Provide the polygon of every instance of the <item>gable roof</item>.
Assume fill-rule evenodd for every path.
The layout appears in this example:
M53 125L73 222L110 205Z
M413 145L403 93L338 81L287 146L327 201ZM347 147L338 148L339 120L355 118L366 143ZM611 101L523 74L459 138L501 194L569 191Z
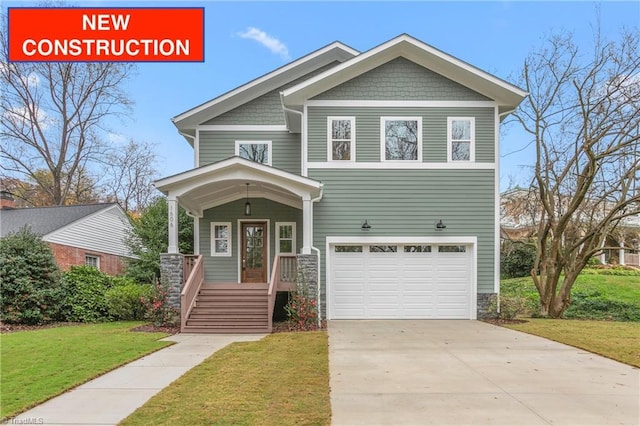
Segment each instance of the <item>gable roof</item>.
M301 58L253 80L241 86L180 114L172 118L174 125L182 132L193 135L193 131L197 125L233 109L299 78L311 72L336 61L342 62L356 56L359 52L344 44L336 41Z
M307 100L392 60L398 57L403 57L446 77L497 102L500 113L512 112L528 93L522 89L431 46L406 34L401 35L313 77L285 90L281 94L283 105L290 107L299 107Z
M71 224L85 217L100 211L113 207L117 203L102 203L98 204L30 208L8 209L0 210L0 236L3 237L10 233L18 231L25 226L29 226L31 231L41 236L44 236Z

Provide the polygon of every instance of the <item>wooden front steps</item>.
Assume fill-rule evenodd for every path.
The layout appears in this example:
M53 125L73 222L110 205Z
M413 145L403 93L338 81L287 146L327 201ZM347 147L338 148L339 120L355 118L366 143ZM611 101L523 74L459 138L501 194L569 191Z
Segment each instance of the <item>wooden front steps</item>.
M225 333L230 334L269 333L268 284L237 284L203 284L196 298L195 304L181 332L194 333Z

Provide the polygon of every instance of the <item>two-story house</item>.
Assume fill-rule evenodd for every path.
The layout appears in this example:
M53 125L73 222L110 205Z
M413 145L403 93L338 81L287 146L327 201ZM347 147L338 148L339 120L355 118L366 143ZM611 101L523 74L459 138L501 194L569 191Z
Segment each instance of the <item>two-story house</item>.
M162 258L165 277L183 276L184 285L173 282L174 301L182 290L183 329L197 332L269 329L274 292L290 289L296 273L317 298L323 319L475 319L491 295L499 292L499 124L527 95L522 89L407 35L401 35L362 54L338 41L179 115L172 121L194 149L194 169L156 181L156 187L167 195L169 204L169 254ZM177 252L176 212L179 203L194 217L197 253L185 263ZM237 307L260 303L261 308L241 314ZM244 290L245 302L231 300ZM267 326L251 322L257 317Z

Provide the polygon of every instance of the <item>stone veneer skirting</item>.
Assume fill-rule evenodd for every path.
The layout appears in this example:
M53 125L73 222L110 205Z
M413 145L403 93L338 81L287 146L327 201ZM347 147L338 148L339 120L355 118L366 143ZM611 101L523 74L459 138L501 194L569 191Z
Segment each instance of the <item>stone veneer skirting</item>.
M160 274L161 283L168 289L169 305L178 309L180 309L180 294L182 289L183 275L183 254L172 254L164 253L160 255Z

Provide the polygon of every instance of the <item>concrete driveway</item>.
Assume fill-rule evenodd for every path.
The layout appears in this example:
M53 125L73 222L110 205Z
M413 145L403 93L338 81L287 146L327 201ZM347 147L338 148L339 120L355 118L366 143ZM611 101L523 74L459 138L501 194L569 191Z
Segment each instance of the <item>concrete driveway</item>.
M584 351L541 338L476 321L414 321L410 320L368 321L341 321L329 321L329 350L332 417L334 425L582 425L640 425L640 370Z

